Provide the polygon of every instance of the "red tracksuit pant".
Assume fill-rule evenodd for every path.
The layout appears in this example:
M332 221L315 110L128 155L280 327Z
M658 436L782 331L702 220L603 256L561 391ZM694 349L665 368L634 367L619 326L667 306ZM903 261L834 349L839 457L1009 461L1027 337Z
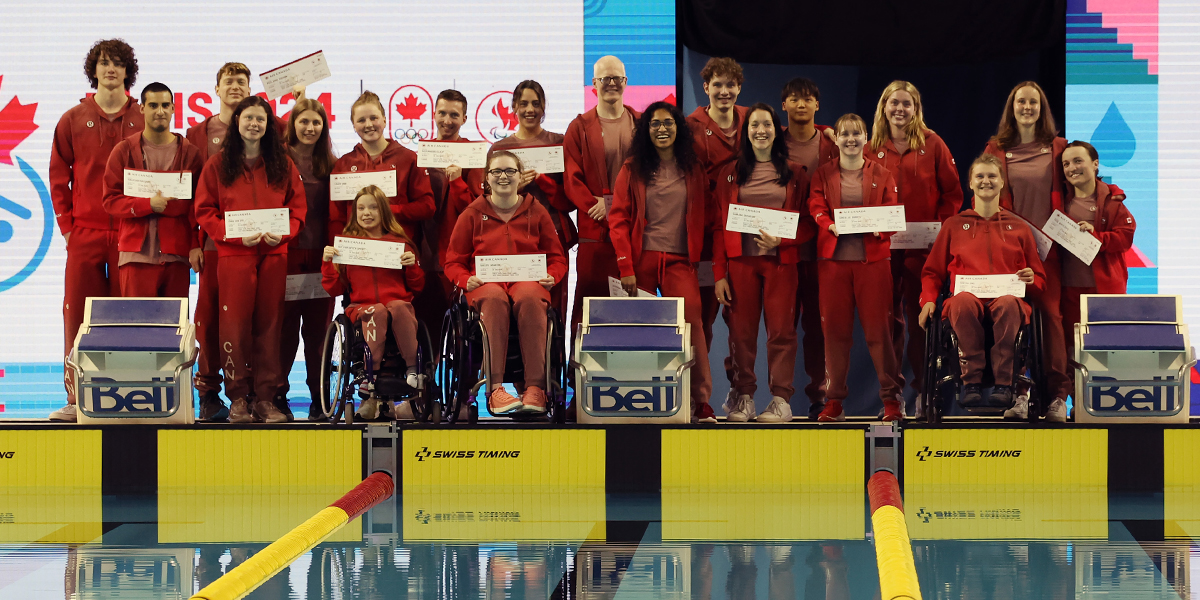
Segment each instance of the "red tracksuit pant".
M619 278L619 271L617 265L615 251L610 241L582 241L577 245L576 268L576 285L570 327L568 331L568 340L573 340L578 324L582 322L583 302L586 297L609 297L608 277ZM574 352L574 344L570 342L570 351Z
M189 265L185 263L171 262L160 264L137 263L131 262L119 267L120 284L123 297L188 297L190 284Z
M414 298L412 302L417 320L424 323L429 333L435 355L440 354L443 334L442 327L446 312L449 308L455 287L445 276L443 271L425 270L425 286Z
M1096 288L1061 287L1062 292L1060 300L1062 329L1065 337L1065 351L1066 357L1073 360L1075 355L1075 327L1081 320L1081 295L1098 293ZM1073 368L1067 367L1068 380L1066 389L1072 397L1077 397L1075 393L1075 373Z
M198 277L198 295L193 319L195 323L199 354L197 361L197 374L195 380L195 387L201 394L220 391L222 380L220 372L222 355L219 334L219 324L220 306L218 278L219 258L217 250L204 250L203 255L203 265Z
M965 384L981 384L986 361L984 353L985 335L983 324L985 317L991 317L994 343L991 350L992 369L996 385L1011 386L1014 377L1015 341L1020 328L1025 320L1023 302L1012 296L982 300L969 293L959 293L944 301L943 311L958 339L962 379Z
M638 287L652 293L661 291L663 297L680 297L684 299L684 320L691 325L691 342L696 363L691 372L691 394L693 405L709 402L712 389L711 372L708 357L708 349L701 316L701 292L695 267L686 255L644 250L635 262L634 267ZM712 288L707 288L715 301L715 294L711 293Z
M795 317L803 329L804 369L811 381L805 388L805 393L813 404L824 402L825 396L826 367L825 362L825 343L820 314L818 260L804 260L797 264L798 278L795 312L793 326L796 325Z
M907 346L908 361L913 373L912 385L917 391L922 389L924 372L923 368L925 356L925 332L919 325L921 282L921 272L928 256L928 250L898 250L892 252L893 309L894 321L892 328L892 337L898 372L898 384L902 392L905 384L903 372L905 350ZM908 337L906 345L905 340L906 329Z
M372 368L376 374L381 365L386 343L386 332L380 332L381 326L385 325L390 316L391 330L402 358L410 370L418 370L417 359L417 335L418 327L414 309L411 303L401 300L395 300L384 305L383 303L350 305L346 311L347 316L356 322L361 323L364 339L372 354Z
M1046 275L1045 290L1040 294L1032 294L1031 301L1042 313L1042 326L1044 366L1047 379L1047 391L1052 397L1065 399L1073 387L1067 371L1067 354L1061 310L1062 287L1061 282L1061 265L1058 246L1053 246L1043 264Z
M88 297L121 296L118 273L118 233L114 230L103 230L74 227L67 245L63 309L64 331L64 356L69 355L82 322ZM64 369L64 381L68 394L68 403L75 403L73 374L70 369Z
M293 367L301 338L304 343L304 358L306 369L306 384L313 400L319 398L321 365L325 332L332 319L335 302L335 298L316 298L284 302L280 347L281 383L278 393L286 396L290 390L288 377ZM289 275L320 272L322 249L289 248L287 258Z
M547 312L551 299L550 292L536 282L516 282L512 283L487 283L466 294L470 305L478 311L488 338L490 358L489 377L491 390L500 387L505 368L508 348L510 320L515 313L518 329L525 376L524 387L536 386L544 390L546 386L546 360Z
M734 369L734 386L738 393L753 396L757 388L755 370L760 316L765 319L767 332L768 382L772 395L790 401L794 391L793 383L796 353L798 344L794 316L798 274L794 265L780 263L778 258L770 256L730 258L727 277L732 290L732 307L729 311L730 343Z
M220 309L219 324L221 351L221 367L224 373L226 395L231 399L246 398L253 388L258 400L270 401L278 391L281 379L280 348L279 344L287 273L287 258L285 254L265 255L237 255L221 257L218 270Z
M900 390L897 363L891 337L892 326L891 271L890 260L881 260L871 263L852 261L820 260L818 265L820 281L820 304L826 350L825 354L828 380L827 399L840 401L846 398L848 392L846 383L850 354L853 344L854 318L856 309L880 384L880 397L884 400L895 400Z

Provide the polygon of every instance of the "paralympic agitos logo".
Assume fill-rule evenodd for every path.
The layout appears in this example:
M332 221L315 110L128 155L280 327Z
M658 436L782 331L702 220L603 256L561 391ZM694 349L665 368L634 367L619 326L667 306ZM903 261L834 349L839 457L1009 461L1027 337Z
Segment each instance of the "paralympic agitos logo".
M40 265L47 253L54 231L54 212L48 187L35 169L21 158L12 154L13 150L33 133L39 127L34 121L37 103L23 105L15 95L0 111L0 165L14 165L21 170L22 178L0 175L0 251L7 259L0 267L0 292L13 288L29 277ZM4 79L0 75L0 85Z
M1023 451L1018 449L1012 450L986 449L946 450L931 450L929 446L925 446L916 452L916 456L920 462L925 462L929 459L954 458L1019 458Z
M521 450L431 450L425 445L413 455L420 462L439 459L515 459L520 457Z

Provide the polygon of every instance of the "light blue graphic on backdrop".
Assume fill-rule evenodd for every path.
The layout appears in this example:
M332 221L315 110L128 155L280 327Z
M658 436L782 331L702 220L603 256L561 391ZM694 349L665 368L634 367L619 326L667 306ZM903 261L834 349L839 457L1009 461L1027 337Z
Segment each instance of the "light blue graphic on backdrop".
M1117 106L1116 102L1112 102L1090 138L1100 155L1100 165L1106 167L1119 167L1125 165L1134 155L1137 145L1136 137L1125 120Z
M46 255L54 232L54 212L48 188L36 170L20 157L14 157L19 167L36 191L40 200L43 217L41 225L42 231L38 245L29 260L19 271L0 282L0 293L18 285L31 275L40 266ZM0 209L16 217L20 226L22 221L28 221L30 226L35 225L32 210L0 195ZM13 225L5 220L0 220L0 244L6 243L12 239L14 234ZM5 249L6 254L12 250Z

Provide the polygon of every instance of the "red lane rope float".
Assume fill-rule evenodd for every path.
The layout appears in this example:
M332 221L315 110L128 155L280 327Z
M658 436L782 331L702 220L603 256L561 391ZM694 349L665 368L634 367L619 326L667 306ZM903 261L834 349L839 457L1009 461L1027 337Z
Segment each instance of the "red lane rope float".
M244 597L329 536L377 504L391 497L394 492L394 481L388 473L375 472L342 497L240 565L192 596L192 600L235 600Z
M878 471L869 479L868 487L880 585L881 600L922 600L910 540L904 518L902 500L897 480L891 472Z

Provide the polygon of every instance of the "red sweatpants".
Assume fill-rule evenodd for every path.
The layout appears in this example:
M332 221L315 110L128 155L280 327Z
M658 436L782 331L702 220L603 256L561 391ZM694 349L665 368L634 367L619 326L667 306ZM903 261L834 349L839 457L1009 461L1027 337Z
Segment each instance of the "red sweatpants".
M712 389L711 372L708 357L708 348L701 319L701 300L703 295L699 286L695 267L686 255L645 250L635 261L634 267L638 287L652 293L661 291L663 297L680 297L684 299L684 320L691 325L691 342L696 363L691 372L691 395L694 405L709 402ZM715 295L710 288L706 288L715 303Z
M1067 354L1061 310L1062 287L1061 282L1061 265L1058 245L1051 248L1043 264L1046 275L1045 288L1041 294L1030 294L1035 307L1042 312L1042 326L1044 367L1046 372L1048 393L1051 397L1065 399L1072 389L1072 382L1067 372Z
M220 307L218 278L219 258L217 250L205 250L203 254L204 263L198 277L198 295L193 317L199 349L195 387L201 394L220 391L222 380L220 372L221 360L221 347L219 339L219 321Z
M385 305L381 303L369 304L354 304L347 308L346 313L349 318L361 323L364 339L372 355L372 367L376 374L381 365L386 343L386 334L380 335L379 326L384 323L390 314L391 330L402 358L410 369L417 370L417 335L418 327L414 309L411 303L401 300L395 300Z
M757 388L755 371L760 315L765 319L767 332L768 382L772 395L790 401L794 391L793 385L797 340L794 315L798 273L794 265L780 264L778 258L769 256L731 258L729 262L728 278L732 291L732 307L729 311L730 343L735 371L734 386L738 393L753 396Z
M488 337L490 358L489 376L491 390L501 386L507 355L511 314L515 313L518 328L525 375L524 387L536 386L544 390L546 385L546 362L547 311L551 299L550 292L536 282L515 282L511 283L487 283L466 294L470 305L477 310Z
M92 229L77 227L72 230L67 247L63 308L65 341L65 355L70 353L83 319L88 297L121 297L118 270L118 253L117 231Z
M426 270L425 275L425 284L421 292L416 295L412 301L417 320L424 323L429 333L435 355L440 355L443 334L442 327L446 312L449 308L455 287L446 277L442 271L436 271Z
M1075 327L1081 320L1081 295L1098 293L1095 288L1062 287L1060 302L1062 321L1062 328L1065 339L1065 353L1068 358L1074 359L1075 351ZM1067 372L1068 380L1066 388L1070 396L1075 397L1075 370L1067 366Z
M905 349L907 348L909 364L913 372L912 386L917 390L922 390L924 372L923 367L925 355L925 332L919 325L921 282L921 272L928 256L928 250L898 250L892 252L893 310L894 320L892 328L893 347L896 357L898 377L898 384L902 392L905 384L903 372ZM906 329L908 335L907 346L905 340Z
M944 301L943 311L959 341L959 358L963 382L967 384L981 384L986 361L984 353L985 334L983 323L985 317L991 316L994 343L991 350L992 369L996 385L1012 385L1014 374L1015 343L1017 335L1026 318L1026 306L1016 297L1011 296L982 300L969 293L959 293Z
M188 264L179 262L169 262L161 264L136 263L132 262L119 267L120 284L123 297L150 297L187 298L189 294L190 281Z
M304 358L306 369L306 383L312 399L319 398L321 364L325 332L332 319L335 302L335 298L315 298L306 300L285 301L283 305L283 316L280 342L281 384L277 393L286 396L290 390L288 378L294 364L300 340L304 341ZM287 258L289 275L320 272L322 249L289 248Z
M222 257L218 268L220 315L218 320L226 394L231 400L248 397L252 386L259 400L271 400L279 389L281 376L280 349L279 345L287 270L287 259L285 254L239 255Z
M820 282L820 305L825 342L825 354L827 370L827 397L831 400L844 400L848 393L846 381L851 350L853 346L854 317L856 309L880 384L880 397L884 400L895 400L900 390L897 363L891 338L892 314L892 289L890 260L882 260L871 263L852 261L821 260L818 267Z
M568 340L573 340L578 324L582 322L582 314L585 297L609 297L608 277L619 278L615 251L610 241L581 241L577 248L576 266L577 276ZM569 341L570 351L574 351L574 343Z
M803 260L797 264L798 276L796 303L793 325L799 324L803 328L804 370L811 380L805 388L805 393L813 404L823 402L825 398L826 377L824 336L820 314L818 260Z

